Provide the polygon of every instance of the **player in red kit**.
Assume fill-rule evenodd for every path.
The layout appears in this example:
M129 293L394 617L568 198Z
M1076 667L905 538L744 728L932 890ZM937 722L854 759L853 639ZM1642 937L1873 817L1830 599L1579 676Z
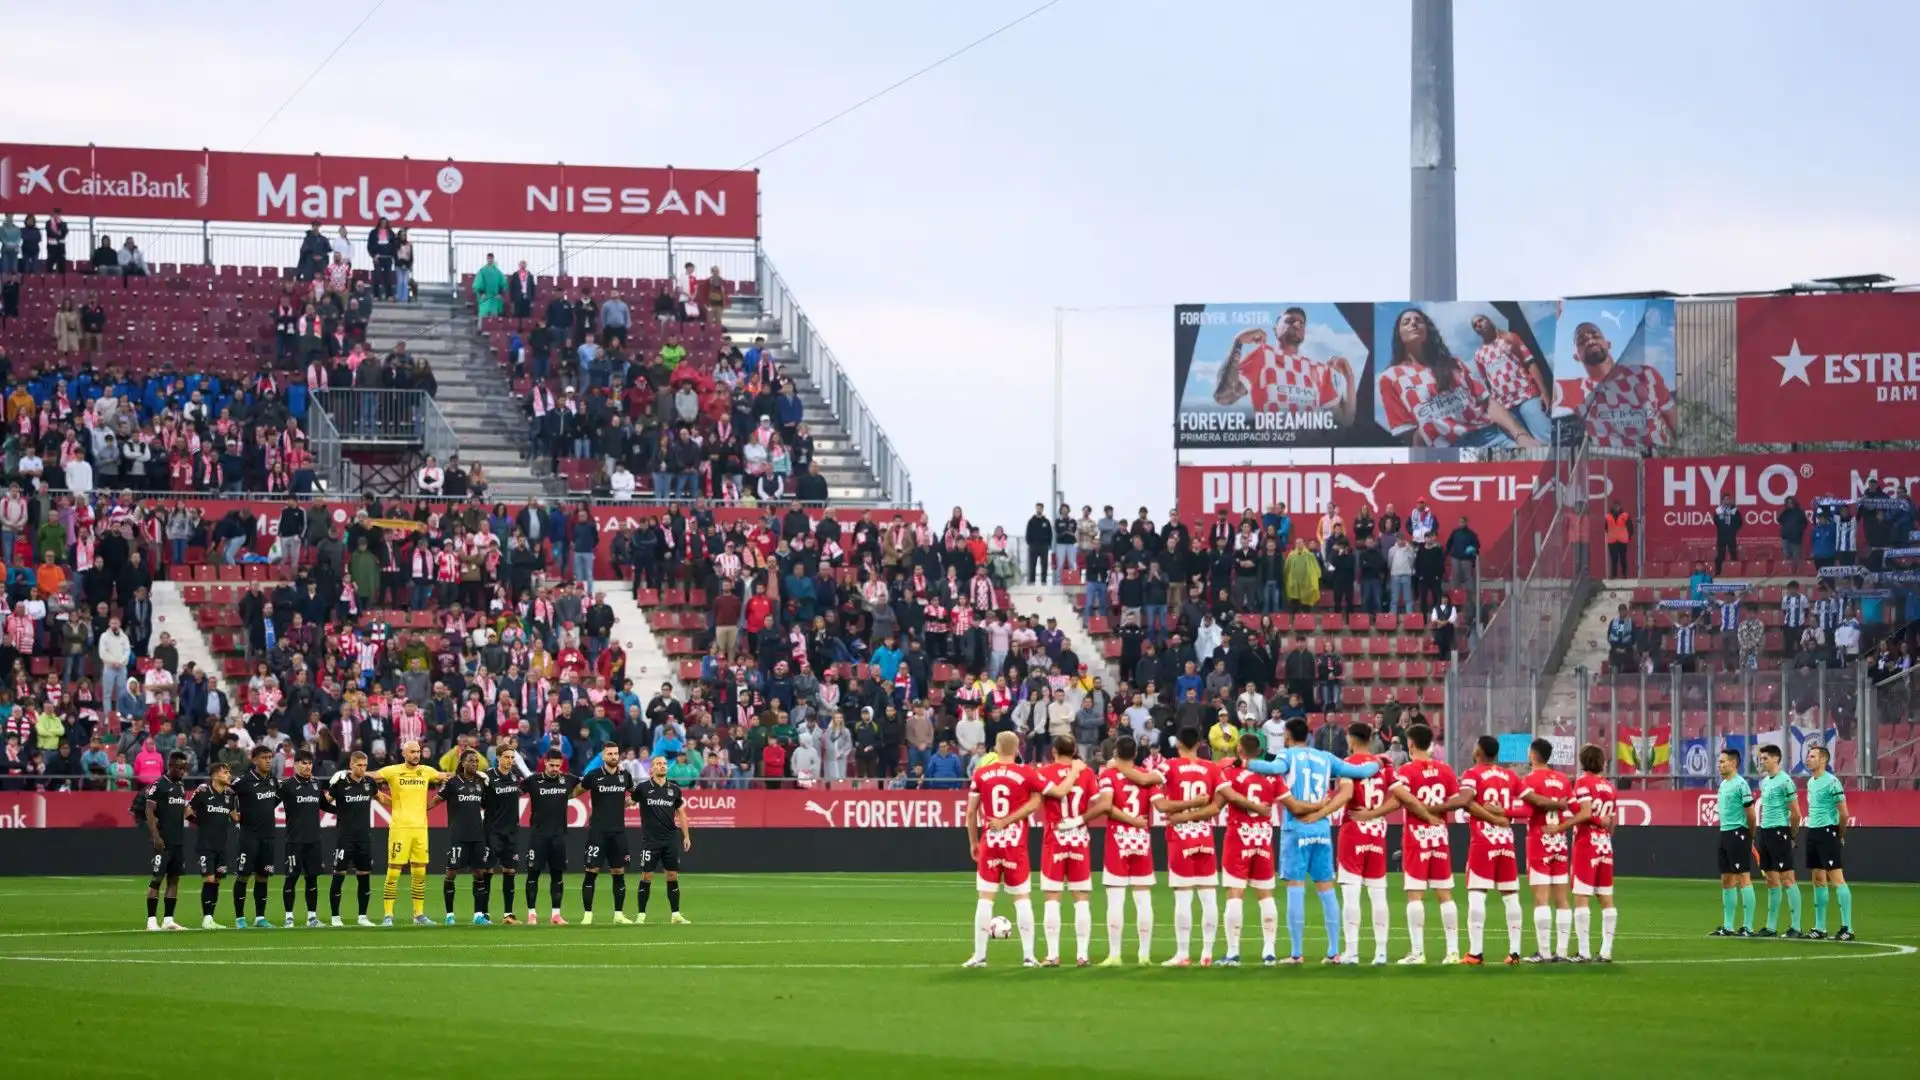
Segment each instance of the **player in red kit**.
M1211 821L1190 821L1177 824L1169 823L1166 832L1169 878L1174 895L1175 955L1162 966L1177 967L1189 966L1193 898L1198 891L1202 912L1202 937L1199 962L1204 966L1211 965L1212 946L1218 924L1217 868ZM1182 727L1176 737L1178 757L1167 765L1165 794L1153 797L1152 806L1170 817L1184 811L1197 809L1210 803L1222 780L1218 765L1197 755L1201 734L1193 727Z
M1370 752L1375 729L1365 722L1356 722L1348 728L1349 764L1376 762L1382 767L1374 776L1355 782L1336 840L1337 876L1343 893L1344 951L1341 961L1345 964L1358 964L1362 889L1370 902L1375 948L1372 963L1379 966L1388 963L1389 911L1387 880L1388 815L1412 801L1405 784L1388 759Z
M1618 914L1613 901L1613 866L1612 829L1616 821L1617 798L1614 786L1601 775L1606 763L1603 749L1590 744L1580 751L1581 776L1574 781L1570 807L1573 815L1552 827L1559 831L1572 831L1572 891L1579 904L1572 910L1579 951L1573 961L1586 963L1590 958L1610 964ZM1602 934L1598 956L1590 951L1590 901L1598 896L1602 910Z
M1451 768L1431 757L1434 736L1431 728L1417 723L1408 729L1406 737L1411 760L1397 770L1412 799L1428 810L1431 820L1409 820L1403 828L1403 872L1411 950L1399 963L1407 965L1424 965L1425 892L1436 892L1447 949L1442 964L1458 964L1458 910L1451 897L1453 876L1446 816L1473 799L1471 793L1463 793Z
M1470 817L1467 868L1468 908L1468 953L1463 962L1476 966L1482 964L1486 916L1486 893L1497 890L1502 896L1506 918L1509 946L1506 964L1518 965L1524 928L1518 894L1518 863L1511 818L1518 782L1513 773L1498 764L1499 740L1491 735L1478 738L1474 751L1474 763L1459 780L1463 791L1471 792L1474 800L1465 806Z
M976 862L978 895L974 924L975 950L966 967L986 967L986 949L996 893L1003 888L1012 897L1022 944L1024 966L1037 966L1033 938L1034 920L1030 897L1030 873L1026 819L1041 806L1046 785L1036 771L1018 763L1019 736L1004 731L996 738L996 763L977 769L971 777L965 819L970 851Z
M1047 787L1042 808L1044 825L1040 873L1043 896L1042 919L1046 953L1041 966L1058 967L1062 924L1061 899L1063 891L1073 891L1077 965L1088 966L1091 931L1090 896L1092 885L1091 860L1091 834L1085 823L1099 795L1094 773L1076 758L1077 748L1072 738L1063 735L1053 741L1054 762L1037 770Z
M1567 957L1572 924L1568 890L1570 878L1569 837L1552 829L1564 816L1571 794L1571 783L1565 775L1550 767L1553 749L1551 742L1543 738L1532 741L1529 751L1530 772L1521 780L1517 799L1527 806L1530 817L1527 833L1528 882L1532 893L1536 952L1524 959L1528 963L1544 963ZM1557 920L1557 950L1554 939Z
M1161 774L1135 769L1137 747L1133 737L1122 735L1116 741L1110 765L1100 772L1097 782L1099 796L1090 817L1097 814L1106 818L1102 879L1107 898L1107 954L1100 967L1120 967L1120 940L1124 924L1124 904L1127 891L1132 890L1136 917L1139 964L1149 964L1153 925L1152 891L1155 875L1152 858L1148 791L1162 782Z

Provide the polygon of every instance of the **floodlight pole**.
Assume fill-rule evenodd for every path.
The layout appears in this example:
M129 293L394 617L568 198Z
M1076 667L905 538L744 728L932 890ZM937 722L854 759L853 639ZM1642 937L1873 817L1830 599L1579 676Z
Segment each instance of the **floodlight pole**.
M1456 170L1453 61L1453 0L1412 0L1411 111L1411 227L1410 244L1411 296L1412 300L1447 301L1457 300L1457 245L1455 199Z
M1066 308L1056 307L1054 313L1053 430L1053 460L1049 511L1058 505L1063 497L1062 486L1062 476L1064 441L1064 331Z

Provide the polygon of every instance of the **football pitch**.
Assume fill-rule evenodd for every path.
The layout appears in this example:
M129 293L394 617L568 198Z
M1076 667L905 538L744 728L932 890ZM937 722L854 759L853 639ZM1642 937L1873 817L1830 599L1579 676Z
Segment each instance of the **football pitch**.
M578 926L578 875L568 878L570 927L467 927L468 883L460 882L461 927L145 933L144 879L0 878L0 1006L11 1030L0 1053L11 1076L144 1076L235 1066L277 1077L337 1077L364 1068L579 1076L632 1075L651 1066L695 1076L935 1078L1034 1074L1042 1071L1149 1078L1262 1075L1315 1059L1333 1068L1421 1066L1564 1076L1706 1075L1730 1069L1768 1069L1776 1075L1912 1075L1920 1028L1911 1017L1920 969L1920 887L1853 885L1857 943L1707 939L1720 914L1717 881L1625 880L1615 965L1439 968L1440 928L1429 904L1427 968L1139 969L1130 910L1120 970L1074 969L1071 906L1064 915L1062 970L1023 970L1017 938L992 943L987 971L960 969L971 948L971 875L687 875L684 906L693 926L667 926L665 896L657 881L648 926L609 925L611 889L601 880L599 925ZM1172 902L1163 888L1156 899L1156 960L1172 955ZM178 918L199 925L198 881L186 879ZM1093 959L1105 955L1104 895L1094 892ZM1309 897L1307 956L1325 952L1318 907ZM1497 958L1507 941L1495 900L1486 951ZM1404 907L1395 891L1393 958L1405 953ZM442 917L438 875L429 880L428 914ZM1258 922L1243 932L1247 957L1258 954ZM222 890L218 917L231 922L230 885ZM280 920L278 879L270 887L270 918Z

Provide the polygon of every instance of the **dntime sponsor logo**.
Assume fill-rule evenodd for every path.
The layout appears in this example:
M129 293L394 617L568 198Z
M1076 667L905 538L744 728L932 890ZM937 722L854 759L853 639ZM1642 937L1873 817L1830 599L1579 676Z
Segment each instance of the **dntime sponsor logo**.
M1866 495L1874 484L1899 483L1904 489L1920 481L1920 475L1901 476L1874 469L1849 468L1844 491L1808 486L1821 472L1812 462L1775 462L1767 464L1694 464L1662 466L1658 489L1664 524L1671 526L1712 528L1714 509L1729 495L1748 525L1777 525L1779 511L1788 498L1798 498L1803 509L1810 509L1810 499L1819 495L1856 499Z

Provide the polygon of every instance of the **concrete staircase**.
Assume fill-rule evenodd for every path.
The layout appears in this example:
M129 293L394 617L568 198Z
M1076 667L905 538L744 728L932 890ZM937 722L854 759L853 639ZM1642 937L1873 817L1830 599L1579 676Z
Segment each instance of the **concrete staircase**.
M1009 600L1018 614L1037 616L1044 626L1045 619L1055 619L1059 628L1066 634L1069 644L1084 665L1101 674L1105 687L1110 690L1117 686L1119 679L1118 665L1103 658L1100 644L1089 632L1080 612L1080 588L1076 587L1070 591L1054 584L1042 585L1017 584L1009 588Z
M608 605L616 617L611 639L622 646L627 656L627 673L641 697L648 698L656 685L664 681L685 689L678 677L677 667L665 653L642 608L633 597L630 584L622 581L595 582L594 591L606 593Z
M1560 720L1573 721L1579 712L1577 672L1581 667L1596 676L1609 655L1605 631L1620 604L1629 602L1633 592L1641 583L1633 578L1601 582L1577 618L1570 642L1557 672L1553 675L1543 699L1540 722L1550 727Z
M183 599L180 585L172 581L155 579L150 594L153 610L155 642L162 631L171 634L178 652L181 668L190 663L196 664L201 672L208 674L225 690L227 683L221 676L221 664L212 650L205 634L198 626L191 608Z

